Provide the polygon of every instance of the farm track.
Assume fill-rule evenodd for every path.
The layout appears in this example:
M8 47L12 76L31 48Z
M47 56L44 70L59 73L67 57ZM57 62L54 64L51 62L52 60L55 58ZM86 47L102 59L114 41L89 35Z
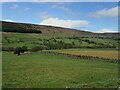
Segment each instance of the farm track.
M62 53L54 52L32 52L28 53L25 53L21 55L30 54L41 54L39 53L49 54L60 55L67 56L73 58L82 59L95 60L104 61L114 63L118 63L120 60L114 59L110 59L101 57L97 57L85 55L74 55L66 53Z

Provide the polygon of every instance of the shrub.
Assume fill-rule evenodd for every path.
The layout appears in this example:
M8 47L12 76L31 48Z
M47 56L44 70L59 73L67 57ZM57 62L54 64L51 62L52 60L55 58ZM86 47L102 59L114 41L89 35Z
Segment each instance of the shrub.
M20 55L21 51L22 53L23 51L21 47L16 47L18 48L15 48L14 54L16 54Z
M19 47L15 48L14 53L15 54L21 55L19 54L23 53L28 50L27 47L28 46L21 46L23 47Z
M36 46L32 48L31 51L34 52L41 50L41 52L44 48L41 46Z

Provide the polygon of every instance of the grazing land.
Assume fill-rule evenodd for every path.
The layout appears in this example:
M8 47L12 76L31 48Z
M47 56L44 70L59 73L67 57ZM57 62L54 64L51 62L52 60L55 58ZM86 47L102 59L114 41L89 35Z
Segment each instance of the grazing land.
M117 81L119 80L111 80L112 79L117 79L118 77L118 66L116 63L112 63L100 61L84 60L80 59L76 59L64 56L54 55L38 54L22 55L18 56L13 54L14 53L3 52L3 88L64 88L68 87L75 88L99 88L113 88L117 86ZM96 82L96 83L85 85L81 85L85 83L90 83L92 82ZM107 81L105 80L110 80L112 81L106 82L105 83L102 81ZM99 83L100 80L102 83Z
M28 33L19 33L7 32L3 32L2 34L3 38L2 39L3 49L6 49L10 47L14 47L14 48L22 46L26 46L30 49L36 46L39 46L53 49L65 49L75 48L79 49L88 48L88 49L92 48L92 49L96 48L103 49L101 48L112 49L112 48L116 49L118 48L118 44L119 40L107 39L101 39L101 35L100 37L85 35L69 35L57 33L55 34L44 34ZM63 47L59 45L64 45L62 44L66 44L67 47L63 46L65 47ZM53 47L51 48L51 46L54 46L54 48Z
M113 59L118 59L118 52L120 36L119 38L118 34L120 33L93 33L85 31L69 29L51 26L43 26L28 24L4 22L3 24L2 39L2 51L3 55L2 62L3 73L2 71L3 83L3 88L116 88L120 82L120 81L117 80L120 79L118 76L118 63L107 62L98 60L92 60L90 57L90 60L77 58L73 58L66 56L63 55L47 54L49 52L57 52L70 54L77 55L84 55L101 57ZM66 30L70 31L71 32L67 32Z

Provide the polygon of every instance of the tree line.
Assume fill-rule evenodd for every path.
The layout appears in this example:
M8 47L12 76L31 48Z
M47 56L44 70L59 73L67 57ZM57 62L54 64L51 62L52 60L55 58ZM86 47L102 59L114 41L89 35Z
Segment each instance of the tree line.
M10 26L2 25L2 31L5 32L12 32L25 33L43 33L40 31L35 30L31 29L28 29L20 27Z

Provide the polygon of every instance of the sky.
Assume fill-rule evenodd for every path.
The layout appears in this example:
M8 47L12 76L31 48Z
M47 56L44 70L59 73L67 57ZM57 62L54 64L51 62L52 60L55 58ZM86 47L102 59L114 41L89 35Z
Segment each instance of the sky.
M80 30L84 30L94 32L101 32L99 33L108 32L117 32L118 30L118 2L6 2L2 3L2 16L1 20L12 22L30 23L34 24L45 25L60 26L58 27L72 28Z

